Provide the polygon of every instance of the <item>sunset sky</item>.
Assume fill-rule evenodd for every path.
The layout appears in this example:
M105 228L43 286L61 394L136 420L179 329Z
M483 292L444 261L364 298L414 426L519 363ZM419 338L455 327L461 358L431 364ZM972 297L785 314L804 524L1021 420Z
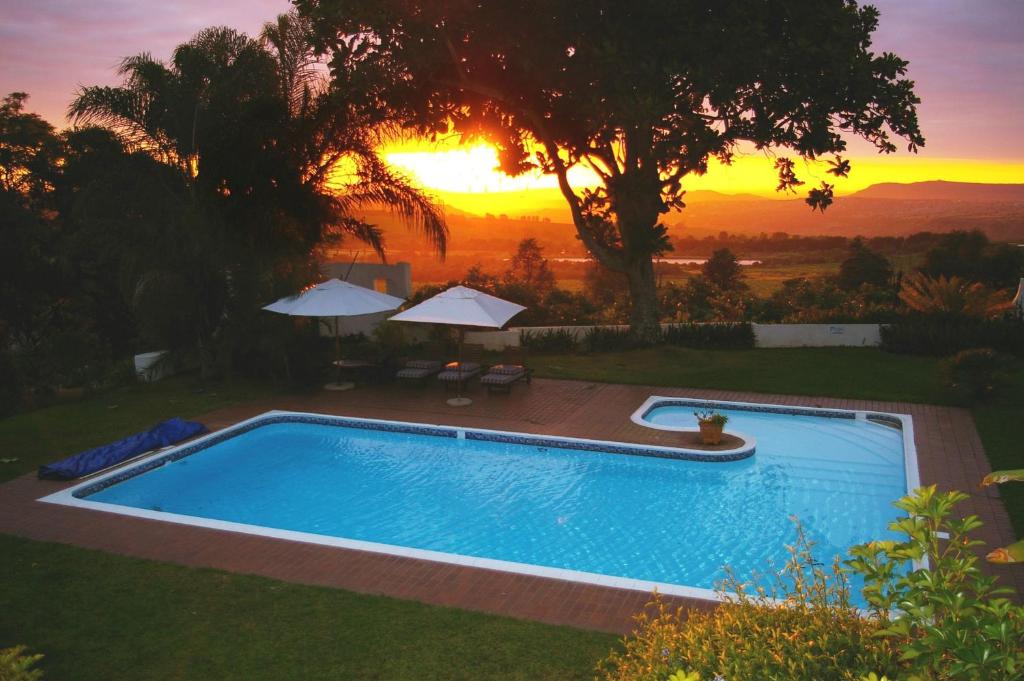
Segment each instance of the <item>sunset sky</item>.
M916 156L904 152L881 158L864 144L853 144L849 153L855 165L850 179L838 182L837 191L845 194L882 181L907 182L932 179L984 182L1024 182L1024 132L1020 123L1024 109L1024 44L1019 27L1024 26L1024 3L1020 0L879 0L874 3L883 13L874 49L893 51L910 60L910 73L923 100L919 114L928 145ZM152 0L34 0L0 0L0 90L29 92L29 108L62 128L66 106L78 85L117 84L114 68L122 57L146 51L162 59L200 28L221 23L255 35L264 21L290 8L285 0L254 0L214 3L203 0L180 0L174 3ZM414 142L387 150L389 161L410 173L452 205L476 212L513 212L508 206L525 207L532 197L545 201L555 195L553 178L509 178L493 171L494 151L484 146L470 148ZM732 168L713 167L706 177L690 178L686 188L773 195L774 177L771 161L756 153L741 156ZM811 184L828 177L818 168L806 167L800 175ZM575 182L587 182L585 173L576 174Z

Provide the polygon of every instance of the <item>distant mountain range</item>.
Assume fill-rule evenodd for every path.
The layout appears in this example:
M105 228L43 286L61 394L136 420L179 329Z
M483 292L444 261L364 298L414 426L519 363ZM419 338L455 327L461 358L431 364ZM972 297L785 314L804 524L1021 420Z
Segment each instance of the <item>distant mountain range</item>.
M722 231L737 233L784 232L795 234L825 234L879 236L908 234L922 231L945 232L961 229L980 229L996 240L1024 240L1024 184L991 184L931 181L906 184L892 183L877 184L845 197L839 197L824 213L811 211L802 198L782 200L743 195L725 199L726 194L708 198L703 191L687 195L687 208L671 215L667 221L677 229L716 233Z
M994 184L955 182L937 180L914 183L881 183L872 185L852 195L851 198L861 198L903 200L926 200L980 202L1024 202L1024 184Z
M751 234L783 232L796 235L895 236L925 231L938 232L979 229L995 240L1024 242L1024 184L990 184L934 181L904 184L892 183L876 184L848 196L840 197L823 213L811 210L802 198L769 198L748 194L728 194L704 190L686 193L686 208L663 217L671 236L717 234L723 231L738 234ZM513 203L505 196L489 201L487 195L448 195L444 197L451 233L450 252L510 252L522 238L537 238L551 255L583 253L563 199L557 190L535 190L517 194ZM396 225L393 215L374 211L366 215L369 220L384 227L389 244L398 251L423 251L426 245L418 235ZM491 214L487 209L492 205L516 205L518 210L507 210L507 214Z

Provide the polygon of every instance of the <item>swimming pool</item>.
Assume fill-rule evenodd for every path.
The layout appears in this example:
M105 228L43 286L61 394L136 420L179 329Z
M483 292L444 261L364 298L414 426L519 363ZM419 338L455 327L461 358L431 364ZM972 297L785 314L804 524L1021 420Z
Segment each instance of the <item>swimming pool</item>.
M42 499L50 502L181 523L497 569L685 596L706 597L728 563L741 576L785 559L785 546L794 536L790 515L798 515L824 558L843 551L851 544L887 535L884 527L894 514L890 503L905 492L903 431L857 419L746 412L736 419L754 418L741 429L758 434L758 454L742 460L709 462L674 459L670 448L282 412L272 412ZM650 419L671 420L669 412L649 413ZM852 447L851 437L868 445Z

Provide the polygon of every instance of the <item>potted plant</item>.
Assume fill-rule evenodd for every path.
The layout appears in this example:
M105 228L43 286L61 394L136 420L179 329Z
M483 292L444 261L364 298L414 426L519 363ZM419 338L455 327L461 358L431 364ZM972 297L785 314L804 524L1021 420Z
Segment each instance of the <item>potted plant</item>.
M718 445L721 441L724 426L728 420L727 416L712 410L704 410L693 412L697 419L700 430L700 436L703 444L712 445Z

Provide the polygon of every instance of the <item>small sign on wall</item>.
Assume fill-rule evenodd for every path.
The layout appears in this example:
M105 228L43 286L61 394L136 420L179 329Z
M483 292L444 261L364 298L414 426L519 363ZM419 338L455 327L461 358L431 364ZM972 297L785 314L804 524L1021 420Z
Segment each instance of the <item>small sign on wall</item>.
M843 335L845 331L845 328L841 326L829 326L829 335Z

